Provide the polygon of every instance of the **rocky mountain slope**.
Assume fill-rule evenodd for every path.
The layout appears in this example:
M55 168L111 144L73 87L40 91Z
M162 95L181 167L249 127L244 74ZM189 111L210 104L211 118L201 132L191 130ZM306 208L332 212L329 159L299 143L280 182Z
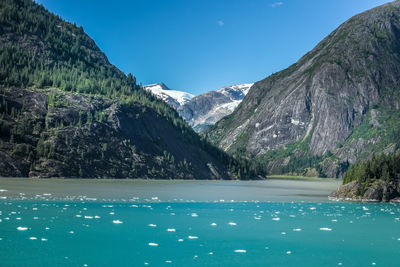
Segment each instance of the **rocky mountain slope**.
M241 102L253 84L251 82L247 84L242 84L231 86L227 86L214 91L210 91L195 97L183 105L178 108L178 112L183 119L191 125L196 132L201 132L213 125L222 118L232 113L234 110Z
M288 68L254 84L245 99L231 115L222 119L206 133L207 138L229 153L245 155L267 164L271 171L277 173L289 173L316 174L334 177L341 176L349 164L370 158L373 153L384 151L394 151L400 140L400 1L395 1L354 16L339 27L296 63Z
M177 112L162 101L157 99L138 86L133 75L126 75L108 62L107 58L99 49L91 38L84 33L83 28L71 24L50 13L41 6L29 0L2 0L0 7L0 176L39 177L78 177L151 178L214 179L257 178L255 169L246 161L233 158L217 149L201 138L178 116Z
M182 106L190 101L190 100L195 96L191 94L186 92L174 90L169 89L164 83L156 83L158 84L145 85L144 88L150 92L158 98L164 101L171 106L176 109L180 108Z

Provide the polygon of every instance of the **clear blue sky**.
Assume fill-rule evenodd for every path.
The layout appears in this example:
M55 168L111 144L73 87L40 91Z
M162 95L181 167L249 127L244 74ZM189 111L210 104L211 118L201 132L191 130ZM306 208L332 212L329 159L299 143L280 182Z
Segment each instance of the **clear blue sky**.
M285 68L295 62L338 26L353 15L387 2L387 0L286 0L278 1L264 0L111 0L37 0L49 10L68 21L81 25L108 57L110 62L126 73L130 72L137 77L138 81L144 84L163 82L172 89L182 90L197 94L227 85L256 81Z

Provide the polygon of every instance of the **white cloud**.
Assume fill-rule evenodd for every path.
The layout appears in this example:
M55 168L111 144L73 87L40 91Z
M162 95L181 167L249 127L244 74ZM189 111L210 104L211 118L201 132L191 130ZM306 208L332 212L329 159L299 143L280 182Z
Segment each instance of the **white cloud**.
M224 22L220 20L216 23L218 23L218 25L222 27L223 25L224 27Z
M282 6L284 3L282 2L275 2L271 4L271 7L275 8L276 7Z

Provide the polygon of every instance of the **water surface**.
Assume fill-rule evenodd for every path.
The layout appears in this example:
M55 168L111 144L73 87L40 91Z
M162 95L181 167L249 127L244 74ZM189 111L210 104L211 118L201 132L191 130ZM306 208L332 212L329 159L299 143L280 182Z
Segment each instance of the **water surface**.
M312 182L275 180L254 182L139 181L18 180L2 179L0 185L0 266L7 266L376 266L397 266L400 261L400 206L395 204L375 204L331 202L327 201L327 194L336 186L335 182Z

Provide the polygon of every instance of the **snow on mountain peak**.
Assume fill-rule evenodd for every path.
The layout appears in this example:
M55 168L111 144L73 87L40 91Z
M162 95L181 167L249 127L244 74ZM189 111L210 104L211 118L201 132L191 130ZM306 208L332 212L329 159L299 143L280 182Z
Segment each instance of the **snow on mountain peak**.
M186 92L169 89L164 83L157 83L155 84L145 85L144 88L160 99L161 99L169 104L175 108L177 108L185 104L191 100L191 99L195 96L191 94Z

